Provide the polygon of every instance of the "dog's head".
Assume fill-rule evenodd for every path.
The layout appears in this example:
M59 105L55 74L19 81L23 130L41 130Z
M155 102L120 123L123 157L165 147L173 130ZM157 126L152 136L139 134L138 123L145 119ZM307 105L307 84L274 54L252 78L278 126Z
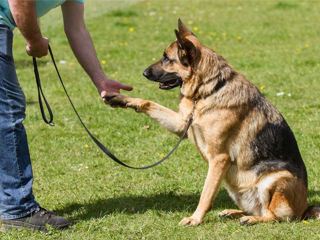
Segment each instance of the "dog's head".
M180 19L178 21L178 27L179 31L175 30L175 33L177 40L170 44L165 50L161 59L157 62L148 67L143 73L144 76L150 80L153 81L159 82L159 88L166 90L171 89L178 86L182 86L183 82L187 80L192 74L200 60L201 54L201 50L200 52L201 45L196 36L184 25Z

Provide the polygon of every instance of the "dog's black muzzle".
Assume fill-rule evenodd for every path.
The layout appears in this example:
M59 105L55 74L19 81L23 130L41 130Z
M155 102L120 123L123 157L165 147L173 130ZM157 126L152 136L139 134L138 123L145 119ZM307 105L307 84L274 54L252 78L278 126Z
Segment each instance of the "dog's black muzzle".
M182 85L182 80L180 76L175 73L159 72L154 72L149 66L143 73L144 76L148 79L152 81L159 82L159 88L164 90L168 90Z

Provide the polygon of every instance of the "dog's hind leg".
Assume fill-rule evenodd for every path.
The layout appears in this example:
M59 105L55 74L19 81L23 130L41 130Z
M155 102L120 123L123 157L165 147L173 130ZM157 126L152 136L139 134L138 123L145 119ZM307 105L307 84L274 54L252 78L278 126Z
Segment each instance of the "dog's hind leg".
M305 213L304 212L303 219L315 219L320 220L320 207L314 206L309 206Z
M213 160L209 160L209 167L208 172L203 189L201 195L199 203L196 210L191 217L186 217L178 224L182 225L186 225L195 226L201 223L205 215L210 209L212 205L212 201L213 201L218 191L220 185L225 175L231 164L229 154L218 154Z
M260 222L283 221L290 221L296 219L301 219L306 210L308 206L307 199L307 189L303 181L293 176L288 172L283 171L279 173L269 174L270 178L266 177L264 182L261 181L262 184L259 186L265 186L270 179L274 178L272 175L278 176L278 179L268 186L266 186L264 190L260 191L260 197L262 208L262 216L245 216L239 219L241 224L247 224L252 225Z
M251 225L256 224L262 222L270 222L278 220L282 220L286 218L286 220L290 220L294 217L294 213L289 204L289 202L286 198L285 194L282 194L284 193L276 191L272 196L272 198L268 207L265 211L264 210L263 216L245 216L240 218L240 224L243 225Z
M241 210L239 210L227 209L222 211L217 215L221 218L228 218L235 219L239 218L243 215L247 215L245 214L247 213Z

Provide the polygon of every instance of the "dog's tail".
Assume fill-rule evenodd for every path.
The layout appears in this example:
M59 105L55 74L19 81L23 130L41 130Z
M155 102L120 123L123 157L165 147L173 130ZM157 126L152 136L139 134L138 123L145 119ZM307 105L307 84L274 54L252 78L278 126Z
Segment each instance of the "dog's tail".
M309 206L303 215L302 219L316 219L320 220L320 207L316 206Z

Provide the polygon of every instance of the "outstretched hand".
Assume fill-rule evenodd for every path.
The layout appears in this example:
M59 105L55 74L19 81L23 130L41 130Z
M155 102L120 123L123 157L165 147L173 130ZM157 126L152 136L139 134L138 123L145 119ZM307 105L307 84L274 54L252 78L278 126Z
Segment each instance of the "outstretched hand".
M119 94L121 89L122 90L130 91L133 89L132 87L121 83L111 79L105 78L107 79L102 80L97 87L99 93L103 100L106 104L110 104L109 103L107 100L106 96L112 94Z

